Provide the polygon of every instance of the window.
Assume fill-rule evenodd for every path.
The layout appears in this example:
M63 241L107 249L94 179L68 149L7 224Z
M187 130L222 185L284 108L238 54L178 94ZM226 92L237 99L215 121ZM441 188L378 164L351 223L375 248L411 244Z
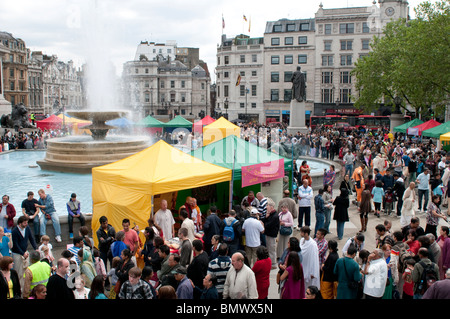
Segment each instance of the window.
M308 23L300 23L300 31L309 31L310 29L310 24Z
M333 89L329 88L326 88L322 89L322 103L333 103Z
M251 93L252 96L257 96L257 85L252 85L251 90L252 90Z
M135 68L135 73L138 74L139 72L138 68Z
M205 89L205 83L201 83L201 88L202 90Z
M332 43L332 41L324 41L324 51L331 51Z
M254 108L256 108L256 103L251 103L251 107Z
M150 94L149 93L145 93L145 101L146 103L150 102Z
M186 102L186 93L181 93L181 102Z
M284 57L284 63L287 64L293 64L293 56L291 55L287 55L285 56Z
M144 86L145 88L149 88L149 82L147 81L145 81Z
M160 82L160 86L161 88L165 88L165 83L162 79Z
M229 77L229 73L230 72L226 71L224 73L224 78L228 78Z
M293 45L293 37L285 37L285 45Z
M175 93L171 93L170 96L170 102L175 102ZM204 100L202 97L202 102ZM203 95L202 96L203 98Z
M279 72L271 72L271 82L279 82Z
M220 65L220 57L217 57L217 65Z
M271 101L279 101L279 90L277 89L271 89Z
M286 102L290 102L292 99L292 89L285 89L284 92L284 101Z
M299 54L301 55L298 55L298 63L301 64L306 64L307 62L307 55L303 54Z
M348 65L352 65L352 55L341 55L340 59L341 59L340 65L343 66Z
M13 78L14 78L14 73L15 75L14 68L10 68L9 71L10 69L10 77Z
M170 82L170 86L171 88L175 88L175 81L171 80Z
M286 27L286 31L289 32L295 31L295 24L287 24Z
M340 102L343 103L350 103L351 101L351 89L345 88L341 89L340 90Z
M322 82L323 84L332 83L333 81L333 72L327 71L323 72L322 73Z
M254 54L252 56L252 62L255 63L257 62L257 56L258 55Z
M330 24L325 24L325 34L331 34L332 32L332 25Z
M340 72L340 83L351 83L351 76L349 71L344 71Z
M181 88L185 88L185 82L183 79L181 82Z
M147 68L145 68L145 73L148 74L149 73L149 69Z
M279 56L271 56L271 63L272 65L277 64L281 63L280 62Z
M273 46L280 45L280 38L276 37L277 38L271 38L271 45Z
M298 39L298 44L301 45L307 44L307 36L299 36Z
M224 63L225 65L229 64L229 56L225 56L224 59Z
M322 66L333 66L333 55L323 55L322 58Z
M354 33L354 23L344 23L339 25L340 29L340 34L343 34Z
M369 50L370 48L370 40L367 39L363 39L362 42L362 49L365 50Z
M252 72L252 76L257 76L257 71L253 70Z
M293 76L293 72L291 71L288 71L284 72L284 82L291 82L292 76Z
M240 55L240 61L241 63L245 63L245 55Z
M240 108L245 108L245 103L241 102L240 104Z
M367 22L363 22L363 26L362 31L364 33L369 33L370 31L370 30L369 26Z
M245 85L240 85L240 96L245 96L245 90L246 92L245 88Z
M341 40L340 42L341 46L341 50L352 50L352 45L353 41L351 40Z
M242 77L246 76L245 75L245 71L240 71L241 78Z
M274 25L273 28L273 32L282 32L282 25Z
M229 95L229 86L228 85L224 85L224 97L228 97Z

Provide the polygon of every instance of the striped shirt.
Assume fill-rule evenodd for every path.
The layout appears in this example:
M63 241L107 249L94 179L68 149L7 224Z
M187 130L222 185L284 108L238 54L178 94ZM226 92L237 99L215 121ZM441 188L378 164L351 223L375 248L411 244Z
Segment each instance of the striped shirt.
M231 264L231 258L228 256L219 256L209 262L208 267L207 274L213 274L217 277L217 282L216 286L218 293L223 293L224 285L229 268L230 270Z
M267 211L267 198L262 198L259 203L258 210L260 217L261 221L262 220L265 218Z

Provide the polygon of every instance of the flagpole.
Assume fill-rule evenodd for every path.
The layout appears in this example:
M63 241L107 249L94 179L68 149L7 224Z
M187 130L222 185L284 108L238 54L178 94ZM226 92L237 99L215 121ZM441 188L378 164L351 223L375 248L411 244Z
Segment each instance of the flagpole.
M233 197L234 185L234 175L236 156L236 142L237 144L236 138L234 138L232 139L233 143L233 159L232 174L232 178L230 182L229 201L229 210L232 210Z

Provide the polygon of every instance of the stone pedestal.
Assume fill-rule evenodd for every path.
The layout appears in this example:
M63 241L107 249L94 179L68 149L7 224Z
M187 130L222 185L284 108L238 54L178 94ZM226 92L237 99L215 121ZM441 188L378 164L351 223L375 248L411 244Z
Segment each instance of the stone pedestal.
M302 133L306 133L310 131L308 129L305 125L305 101L299 102L297 100L293 99L290 104L290 118L289 125L287 129L287 133L290 134L295 134L298 132Z
M400 125L404 124L404 116L403 114L399 114L393 113L390 117L390 132L394 133L394 128Z
M12 110L12 106L11 102L7 101L1 93L0 95L0 117L1 119L2 115L11 115Z

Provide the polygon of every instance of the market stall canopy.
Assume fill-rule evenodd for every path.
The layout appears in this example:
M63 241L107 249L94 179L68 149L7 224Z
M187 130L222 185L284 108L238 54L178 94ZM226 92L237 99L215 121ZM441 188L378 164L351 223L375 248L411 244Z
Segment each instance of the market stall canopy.
M442 135L447 133L450 132L450 121L449 121L442 124L429 129L425 130L422 132L422 136L430 137L434 138L438 138Z
M444 134L439 137L439 139L442 145L442 148L446 151L450 151L450 132L445 134Z
M214 119L208 115L202 119L198 121L193 124L193 131L200 134L203 132L203 127L208 125L214 122L216 120Z
M165 127L182 128L192 128L193 123L179 115L178 115L170 121L166 123L163 123L164 128Z
M106 122L107 125L116 126L114 127L123 128L128 127L134 125L134 122L124 117L120 118L119 118L112 120Z
M160 121L149 115L135 124L138 126L149 127L163 127L164 125L164 123Z
M92 123L93 122L80 119L66 115L67 114L63 115L62 113L58 115L59 119L60 117L66 125L71 125L75 124L80 128L84 126L92 124Z
M438 126L442 123L440 123L432 119L419 125L413 127L409 127L407 130L407 134L410 135L416 135L421 136L423 131L427 130L434 127Z
M240 127L232 123L223 117L220 117L219 119L208 125L203 128L203 145L205 146L216 141L226 138L228 136L232 135L240 137L241 129Z
M42 129L42 130L51 129L61 129L63 121L63 119L59 117L54 114L43 120L39 121L36 122L36 127Z
M397 126L394 128L394 132L407 133L407 129L410 127L413 127L421 124L424 123L422 120L418 119L414 119L410 121L401 125Z
M242 167L258 164L278 161L283 158L284 162L284 167L285 171L292 170L292 160L278 155L234 135L229 136L196 150L192 151L190 154L198 159L227 168L232 169L234 166L233 180L240 180L242 177Z
M126 218L135 223L142 229L146 227L151 213L152 197L156 195L204 186L224 182L231 180L231 170L223 167L208 163L183 152L161 140L144 150L124 159L106 165L92 168L92 193L93 207L92 230L100 227L98 219L102 216L106 216L110 224L117 229L121 229L122 220Z

